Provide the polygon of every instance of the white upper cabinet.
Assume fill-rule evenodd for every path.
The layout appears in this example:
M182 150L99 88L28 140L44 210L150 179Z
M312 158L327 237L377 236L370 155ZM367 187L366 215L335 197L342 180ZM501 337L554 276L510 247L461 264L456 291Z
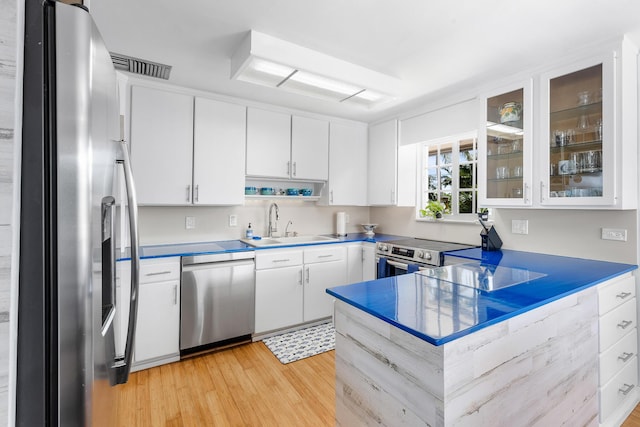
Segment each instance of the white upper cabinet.
M249 107L247 110L246 175L281 178L289 178L291 170L290 158L291 154L291 115Z
M368 154L368 201L369 205L395 205L397 201L397 120L392 120L369 127Z
M246 107L203 98L195 98L195 106L193 170L193 204L218 205L241 205L244 201L244 175L245 151Z
M532 79L498 90L481 97L482 112L478 135L479 163L479 203L481 207L494 206L528 206L532 204L532 97Z
M182 205L191 203L192 191L193 123L193 96L138 86L132 86L131 129L130 138L132 166L139 203L143 205Z
M244 178L246 111L244 106L196 97L194 111L194 96L139 86L133 86L131 108L131 156L139 203L143 205L235 205L244 203Z
M329 140L328 136L329 128L327 121L289 115L282 113L254 108L248 108L247 121L247 147L246 174L249 176L318 181L326 181L328 177L328 148Z
M328 182L323 191L323 197L321 201L324 204L340 206L342 205L367 206L367 128L365 124L330 123L330 125L329 140L329 177Z
M291 130L291 179L300 179L325 181L328 179L329 143L329 123L326 121L303 117L293 116Z

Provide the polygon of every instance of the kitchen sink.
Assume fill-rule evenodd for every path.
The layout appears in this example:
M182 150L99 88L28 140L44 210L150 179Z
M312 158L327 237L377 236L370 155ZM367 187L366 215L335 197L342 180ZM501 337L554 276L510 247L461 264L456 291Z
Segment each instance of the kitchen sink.
M240 239L245 243L251 246L258 247L264 247L281 246L312 243L333 242L338 241L337 238L315 235L308 236L277 237L268 237L257 240L253 239Z

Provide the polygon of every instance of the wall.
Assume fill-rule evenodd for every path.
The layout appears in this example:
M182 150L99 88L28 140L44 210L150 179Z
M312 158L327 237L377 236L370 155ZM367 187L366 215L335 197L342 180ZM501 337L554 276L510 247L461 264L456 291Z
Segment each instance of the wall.
M268 212L271 200L247 200L244 206L220 207L139 207L139 235L141 245L149 245L167 243L223 240L243 238L246 227L250 221L255 235L263 236L267 235ZM275 201L279 208L278 234L284 234L287 221L293 221L288 231L295 231L302 235L315 234L335 234L335 212L345 211L351 219L347 225L347 233L362 232L360 224L369 222L369 207L320 207L312 202L306 202L280 199ZM196 229L185 230L185 216L195 216ZM229 217L232 213L238 216L238 227L229 227Z
M637 259L636 251L638 230L636 223L637 211L540 210L536 209L494 209L495 226L503 242L503 248L625 263L635 264ZM380 224L379 232L440 240L454 241L479 245L481 227L477 224L468 224L437 222L419 222L414 220L415 212L413 208L387 208L371 208L371 222ZM625 228L629 239L625 242L600 240L602 227L611 228ZM511 234L511 219L528 219L529 235Z
M14 170L14 150L15 146L14 129L16 119L15 98L17 84L16 80L17 24L17 10L18 0L0 0L0 61L0 426L9 425L8 402L9 398L10 332L11 327L10 318L12 246L13 231L12 222L13 210Z

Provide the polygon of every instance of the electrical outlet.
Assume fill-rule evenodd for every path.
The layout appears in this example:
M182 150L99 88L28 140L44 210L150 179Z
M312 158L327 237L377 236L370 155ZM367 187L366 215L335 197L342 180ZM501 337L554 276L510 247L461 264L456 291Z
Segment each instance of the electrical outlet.
M195 217L191 216L186 216L185 219L185 229L195 229L196 227L196 221Z
M233 214L229 215L229 226L232 227L236 227L238 224L238 218L236 214Z
M525 235L528 234L528 220L512 220L512 233L515 234L521 234Z
M602 228L601 233L601 239L606 240L627 241L627 231L628 230L624 229Z

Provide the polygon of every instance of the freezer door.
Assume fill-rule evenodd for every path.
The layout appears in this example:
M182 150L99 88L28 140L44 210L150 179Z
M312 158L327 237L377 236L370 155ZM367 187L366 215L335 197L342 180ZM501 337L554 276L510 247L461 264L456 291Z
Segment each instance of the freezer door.
M114 264L113 205L112 191L119 139L119 119L116 75L108 52L87 10L56 2L53 11L55 18L55 51L54 90L55 96L56 198L57 278L58 354L57 364L59 425L80 425L103 426L115 425L116 397L117 388L110 387L109 369L114 363Z

